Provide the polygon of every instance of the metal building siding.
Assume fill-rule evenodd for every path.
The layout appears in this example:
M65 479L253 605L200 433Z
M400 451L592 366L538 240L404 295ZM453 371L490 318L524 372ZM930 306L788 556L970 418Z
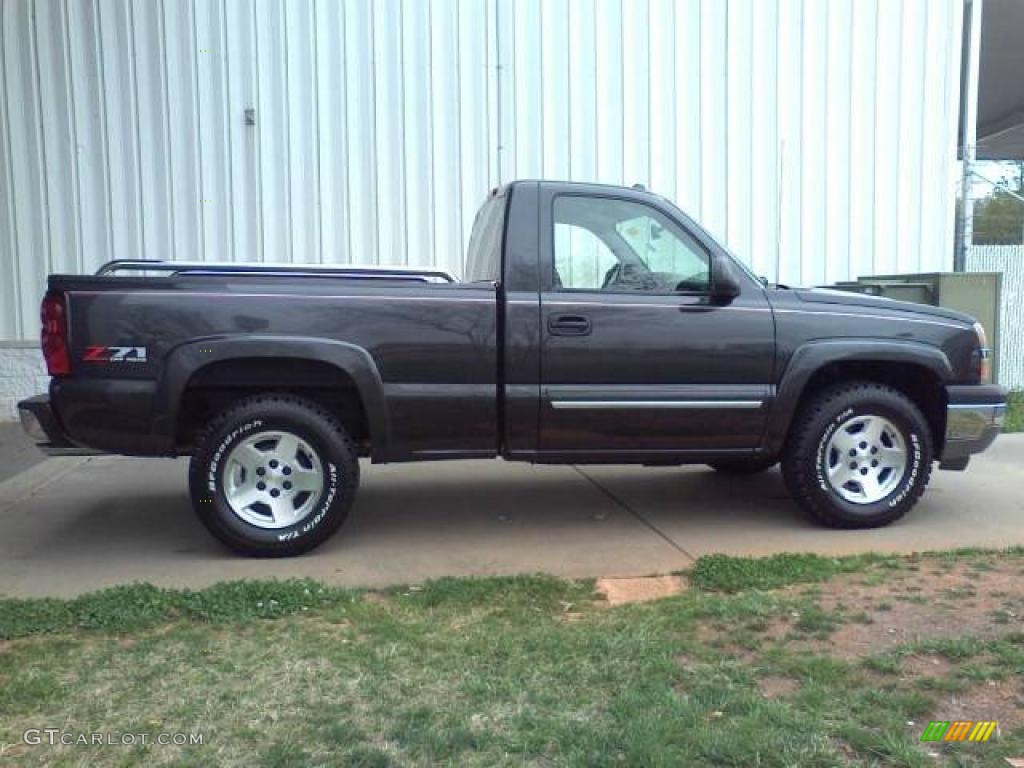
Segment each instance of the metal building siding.
M962 0L3 0L0 11L0 340L35 337L39 294L47 271L89 271L110 258L429 263L459 272L475 208L490 187L515 177L547 177L645 185L674 199L722 237L759 272L790 283L818 283L874 272L947 268L951 260Z

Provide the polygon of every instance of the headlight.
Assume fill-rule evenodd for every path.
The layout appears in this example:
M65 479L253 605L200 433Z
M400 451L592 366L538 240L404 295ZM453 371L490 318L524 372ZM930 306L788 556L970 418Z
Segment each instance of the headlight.
M979 380L984 383L990 382L991 376L991 350L988 346L986 331L981 323L975 322L974 327L978 340L978 348L977 352L978 358L978 370Z

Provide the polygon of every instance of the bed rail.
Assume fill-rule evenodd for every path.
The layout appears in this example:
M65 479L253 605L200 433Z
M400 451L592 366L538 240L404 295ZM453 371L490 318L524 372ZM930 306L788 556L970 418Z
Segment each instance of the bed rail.
M96 276L111 276L127 273L152 272L163 273L167 276L189 275L193 276L232 275L335 277L349 279L379 279L402 280L430 283L453 283L457 280L449 273L442 270L372 265L312 265L248 263L181 262L137 259L111 260L96 270Z

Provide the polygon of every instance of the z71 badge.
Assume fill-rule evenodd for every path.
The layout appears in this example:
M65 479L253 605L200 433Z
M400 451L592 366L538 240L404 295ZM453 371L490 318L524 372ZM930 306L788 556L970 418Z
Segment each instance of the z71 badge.
M106 363L124 362L129 363L145 363L147 359L147 349L143 347L115 346L90 346L85 349L83 361Z

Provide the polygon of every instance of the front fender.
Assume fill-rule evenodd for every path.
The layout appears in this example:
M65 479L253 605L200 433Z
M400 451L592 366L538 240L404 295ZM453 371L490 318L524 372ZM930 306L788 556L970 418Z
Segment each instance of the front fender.
M313 360L332 365L347 374L355 383L367 415L373 460L379 460L387 454L391 432L381 376L372 357L364 348L349 343L319 338L246 334L242 336L220 336L193 340L175 347L165 358L163 375L159 381L154 399L154 432L173 443L184 392L189 381L198 370L211 363L244 358L264 358Z
M923 366L932 372L944 383L953 377L953 367L942 349L917 341L843 338L845 339L810 341L801 346L792 354L779 382L774 403L767 423L764 442L764 451L775 456L783 447L790 425L798 407L804 390L811 377L825 366L833 363L850 361L869 362L891 362L912 363Z

